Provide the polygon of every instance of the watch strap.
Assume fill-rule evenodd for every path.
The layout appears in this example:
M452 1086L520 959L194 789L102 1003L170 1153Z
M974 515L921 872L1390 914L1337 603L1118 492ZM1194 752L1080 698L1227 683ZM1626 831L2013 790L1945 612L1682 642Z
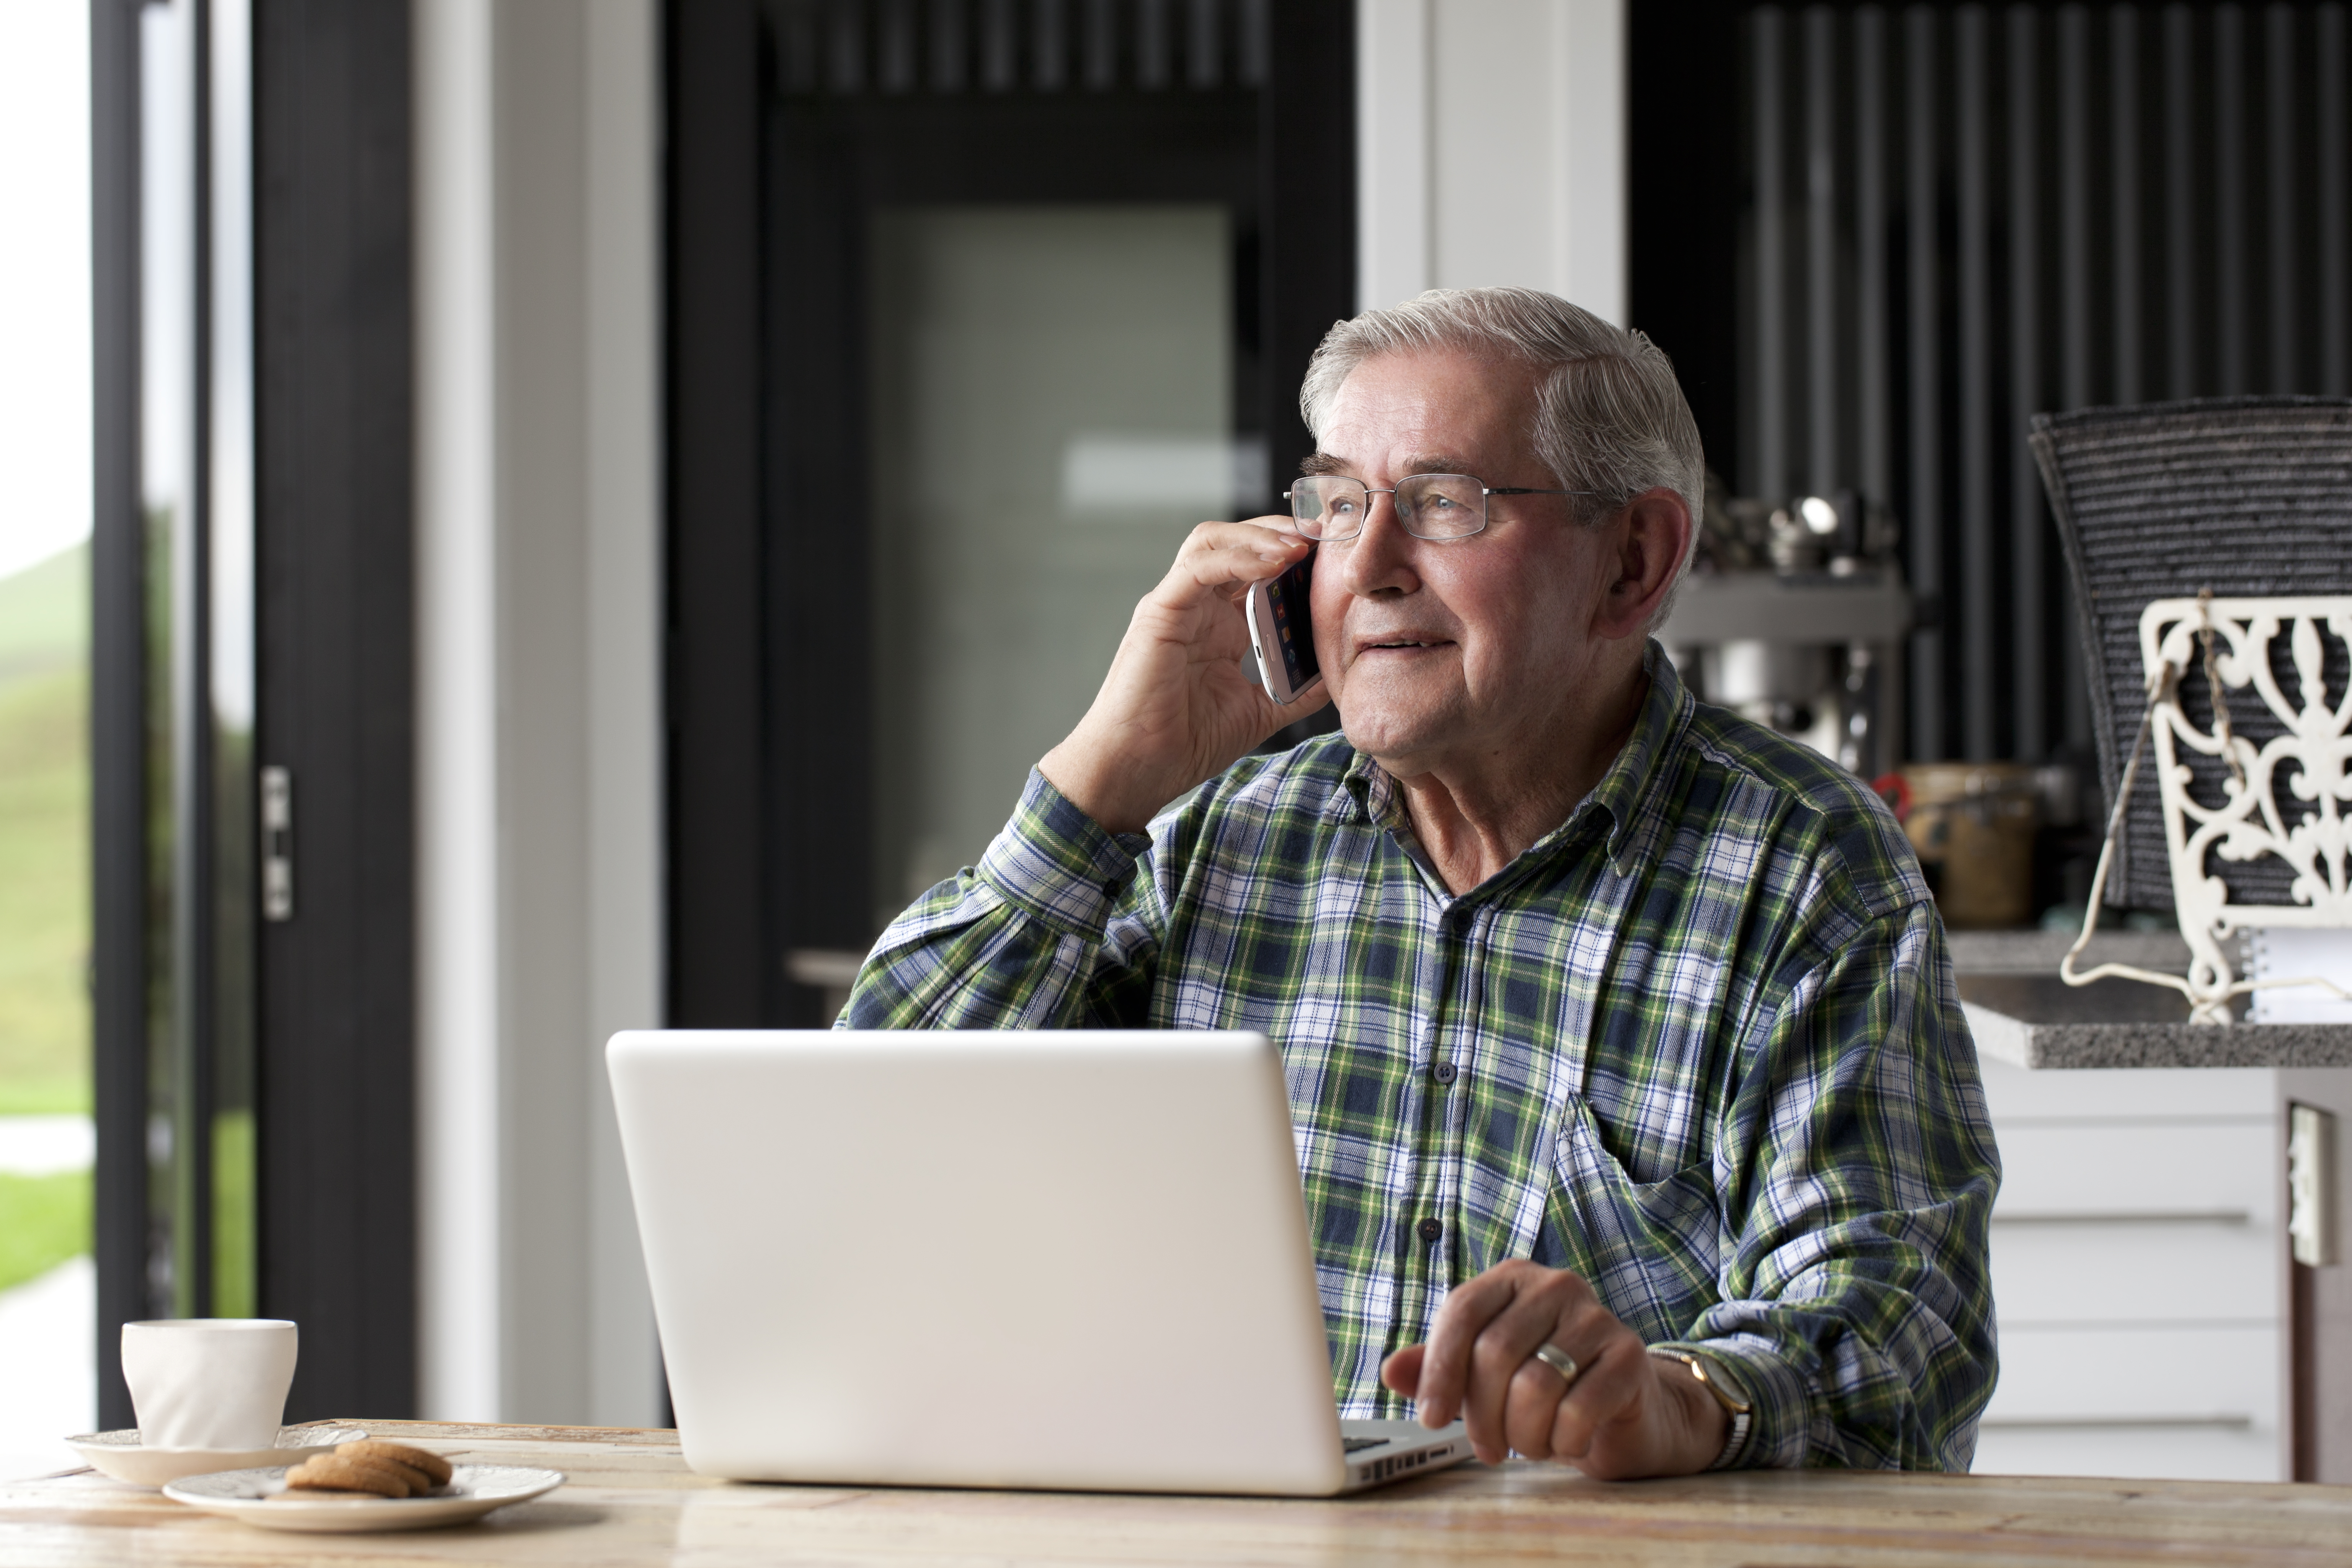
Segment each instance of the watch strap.
M1725 1445L1706 1468L1711 1471L1729 1468L1739 1460L1753 1426L1753 1405L1735 1376L1715 1358L1671 1347L1654 1346L1648 1348L1651 1356L1681 1363L1727 1413L1730 1426Z

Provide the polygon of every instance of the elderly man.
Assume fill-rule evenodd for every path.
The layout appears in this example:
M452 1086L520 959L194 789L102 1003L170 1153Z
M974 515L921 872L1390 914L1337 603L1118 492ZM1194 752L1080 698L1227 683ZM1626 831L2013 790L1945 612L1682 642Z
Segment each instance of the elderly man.
M1287 518L1201 525L1140 605L1090 711L1044 759L982 863L930 892L882 936L845 1013L856 1027L1132 1026L1262 1030L1283 1049L1341 1413L1465 1420L1480 1456L1562 1459L1605 1479L1741 1466L1967 1467L1996 1363L1985 1243L1999 1168L1937 912L1899 830L1873 795L1819 756L1692 697L1649 638L1687 561L1704 473L1696 430L1664 356L1646 341L1536 290L1439 291L1336 325L1311 363L1301 401L1318 444ZM1243 593L1314 549L1314 644L1345 731L1271 756L1244 754L1290 719L1245 678Z

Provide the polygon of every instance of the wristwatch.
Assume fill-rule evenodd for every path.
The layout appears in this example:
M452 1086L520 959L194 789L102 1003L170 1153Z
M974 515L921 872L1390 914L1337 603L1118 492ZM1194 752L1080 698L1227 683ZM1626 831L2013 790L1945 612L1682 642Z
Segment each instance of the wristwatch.
M1726 1412L1731 1424L1725 1446L1707 1468L1712 1471L1725 1468L1736 1462L1745 1446L1751 1427L1752 1404L1732 1373L1717 1359L1667 1347L1651 1347L1649 1352L1653 1357L1682 1363Z

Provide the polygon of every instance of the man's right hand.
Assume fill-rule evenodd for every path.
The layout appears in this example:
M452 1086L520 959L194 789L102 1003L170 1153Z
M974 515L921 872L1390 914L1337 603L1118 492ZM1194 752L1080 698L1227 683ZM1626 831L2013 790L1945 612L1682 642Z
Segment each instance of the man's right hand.
M1140 832L1161 806L1236 760L1278 729L1320 709L1328 699L1323 692L1286 708L1274 702L1242 667L1250 645L1243 600L1251 584L1277 574L1304 557L1310 545L1280 516L1244 521L1202 523L1193 530L1166 577L1138 605L1104 683L1080 724L1037 764L1058 790L1110 833Z

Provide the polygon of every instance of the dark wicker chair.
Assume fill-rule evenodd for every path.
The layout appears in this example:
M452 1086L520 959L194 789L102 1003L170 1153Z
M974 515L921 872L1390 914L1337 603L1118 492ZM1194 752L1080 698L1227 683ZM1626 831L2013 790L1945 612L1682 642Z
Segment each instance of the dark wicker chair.
M2269 396L2191 401L2035 416L2031 437L2061 534L2074 589L2105 799L2112 803L2146 703L2138 621L2150 600L2198 594L2247 596L2352 593L2352 399ZM2160 805L2146 761L2123 826L2106 893L2111 905L2164 910L2173 903ZM2237 903L2288 903L2286 868L2266 857L2246 864L2215 864ZM2182 709L2192 721L2210 725L2212 707L2200 670L2181 681ZM2239 732L2259 744L2281 731L2275 719L2233 707ZM2192 788L2201 796L2220 795L2221 764L2201 763ZM2328 685L2339 693L2348 674L2342 648L2329 638Z

